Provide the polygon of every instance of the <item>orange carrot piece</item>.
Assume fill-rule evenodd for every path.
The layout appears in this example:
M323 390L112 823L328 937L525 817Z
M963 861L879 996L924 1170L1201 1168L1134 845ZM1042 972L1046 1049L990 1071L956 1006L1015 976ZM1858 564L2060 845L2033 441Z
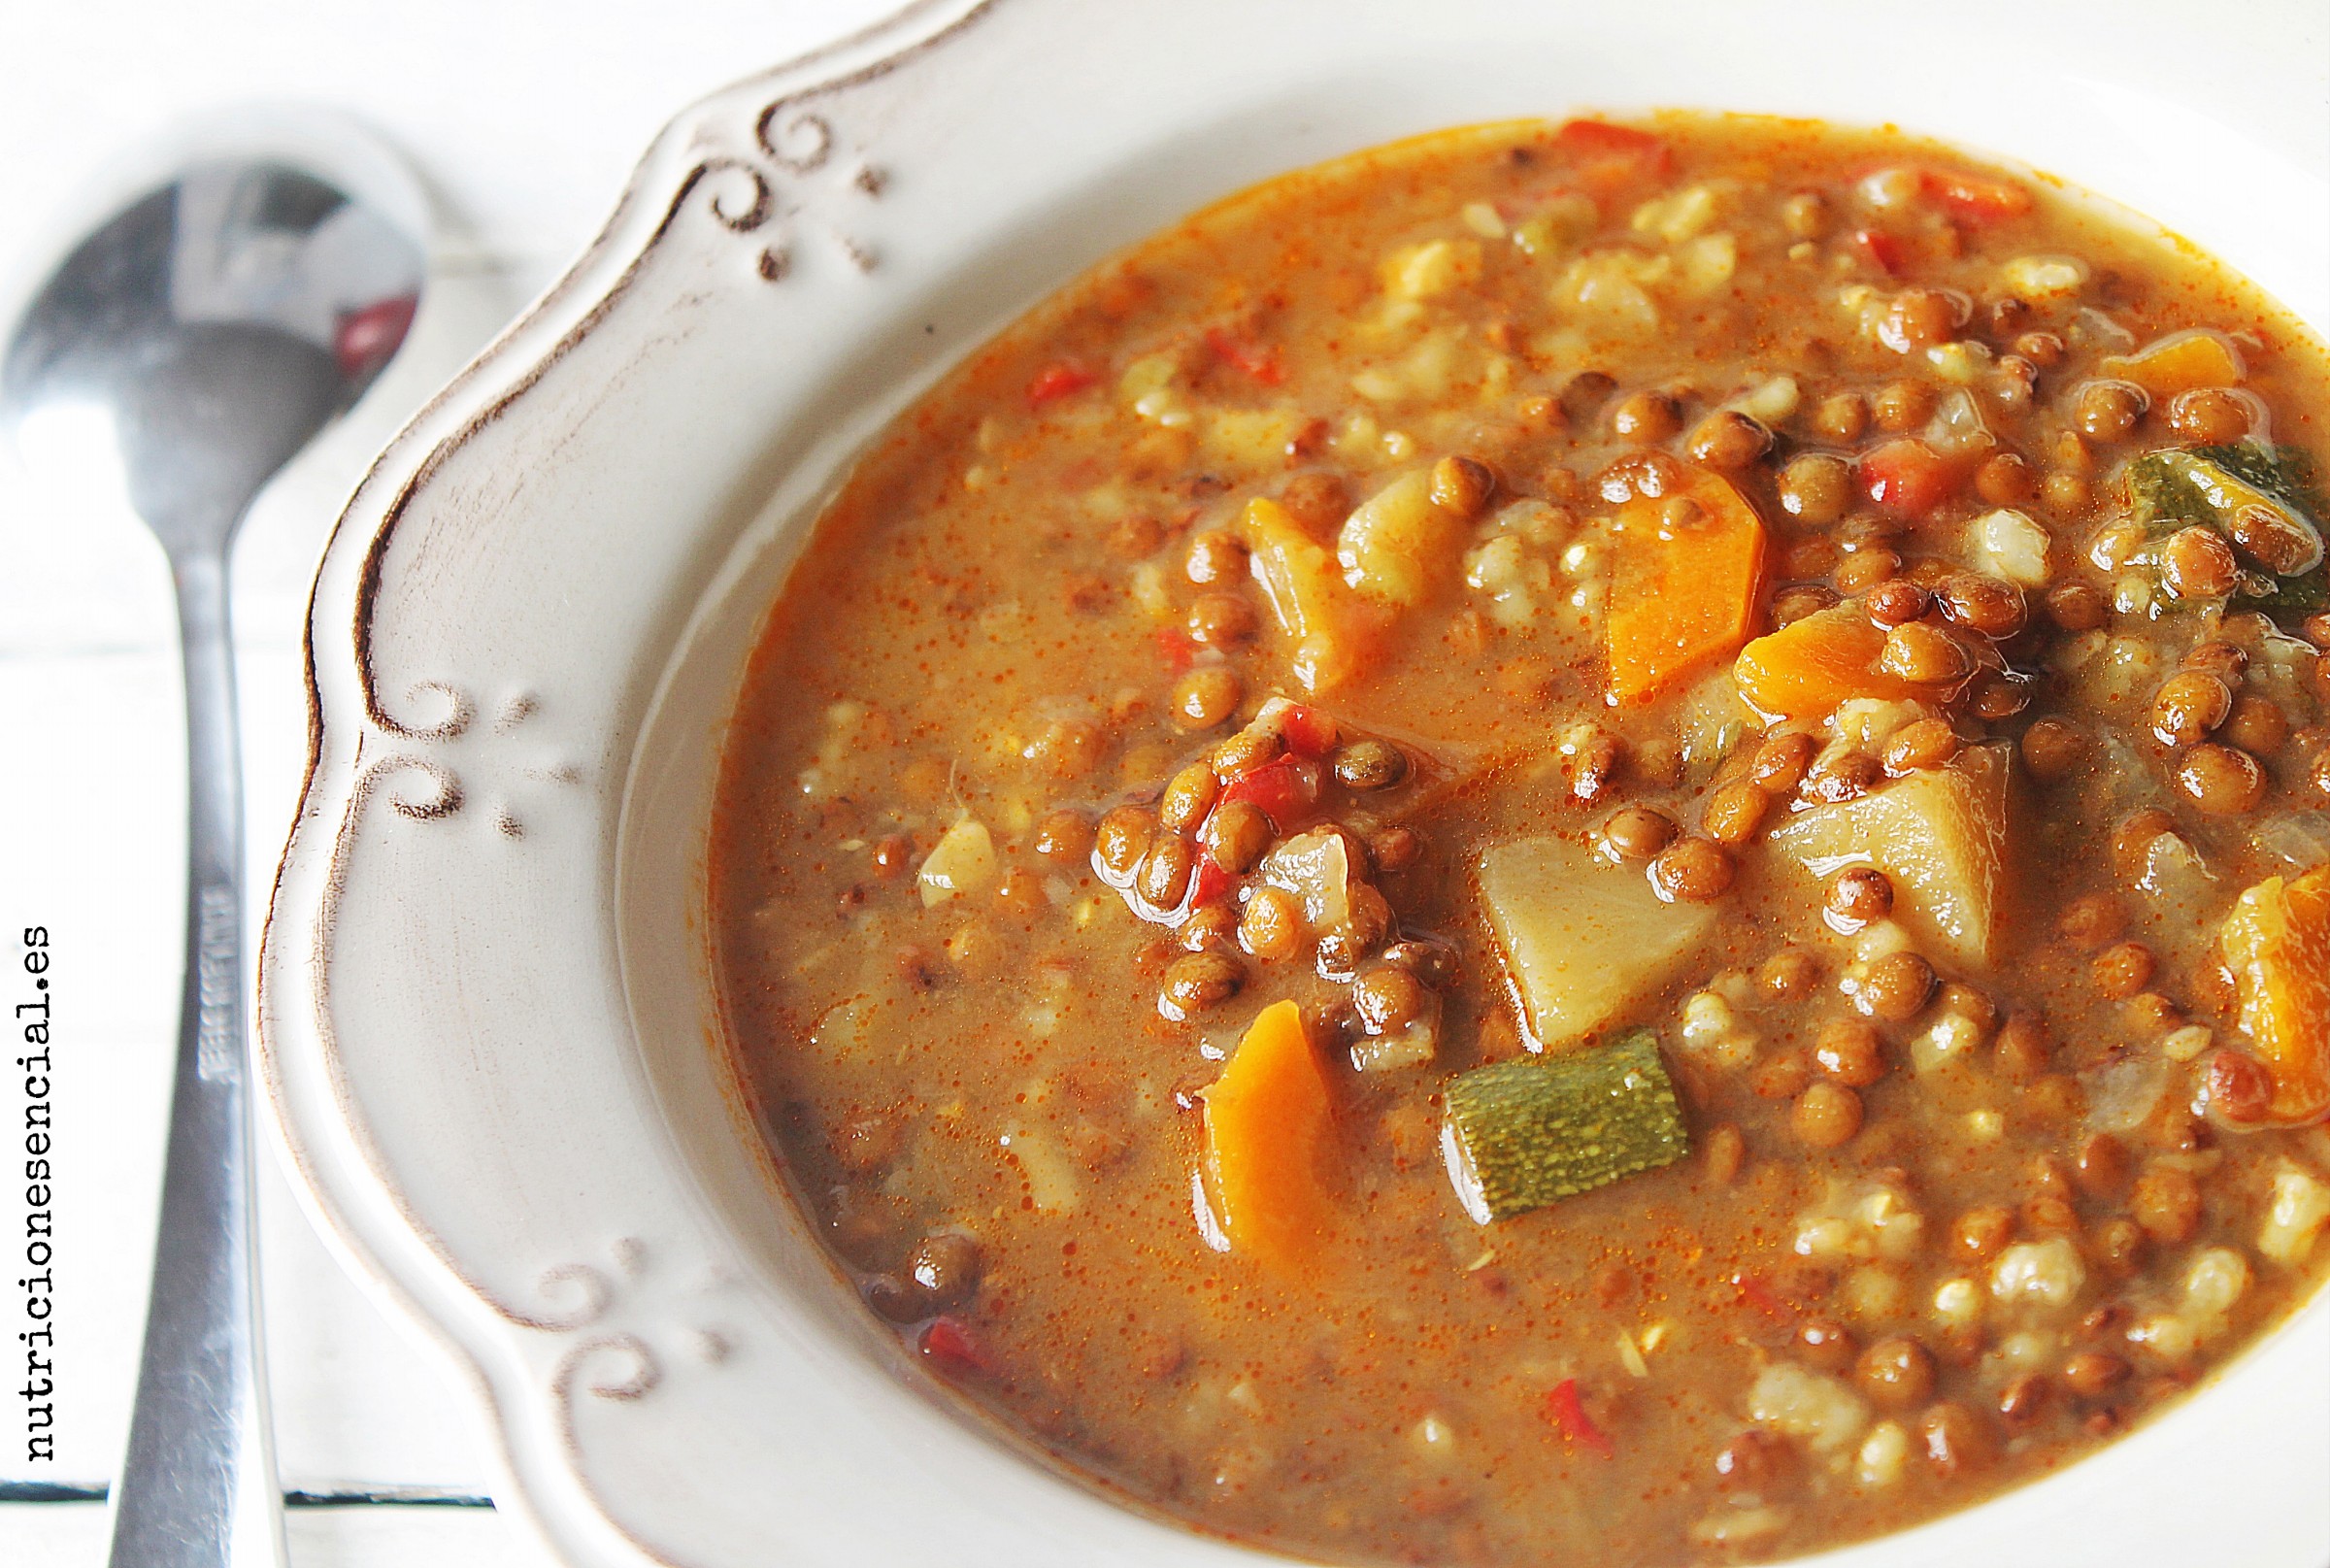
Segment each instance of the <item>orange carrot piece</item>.
M2025 215L2035 205L2030 191L2021 185L1957 169L1930 167L1918 171L1921 190L1960 217L1980 225L2001 221Z
M1857 697L1898 699L1915 694L1915 686L1878 668L1886 634L1871 621L1858 604L1847 603L1813 614L1746 645L1735 665L1735 678L1745 700L1759 712L1774 717L1817 718L1832 713L1845 700Z
M2101 375L2132 381L2155 399L2164 399L2189 389L2238 386L2244 378L2244 365L2233 344L2208 329L2193 329L2159 339L2133 355L2106 357L2099 367Z
M1296 1003L1286 999L1266 1007L1249 1027L1221 1076L1204 1094L1207 1184L1216 1218L1233 1251L1250 1256L1278 1273L1299 1277L1313 1274L1324 1256L1340 1220L1328 1175L1334 1140L1332 1092Z
M1249 502L1240 527L1251 553L1251 569L1289 642L1288 664L1307 692L1323 693L1364 674L1374 663L1391 620L1387 610L1347 584L1334 551L1315 540L1278 503L1258 496Z
M1765 546L1765 530L1752 508L1728 482L1705 468L1685 468L1658 498L1638 496L1619 507L1614 527L1614 570L1606 623L1612 694L1621 705L1651 701L1684 678L1734 654L1748 638ZM1677 509L1678 497L1690 505Z
M2276 1087L2269 1114L2276 1122L2311 1122L2330 1112L2330 866L2321 866L2290 881L2271 876L2245 891L2224 922L2221 938L2225 959L2236 979L2240 1005L2239 1023L2255 1041L2257 1053Z

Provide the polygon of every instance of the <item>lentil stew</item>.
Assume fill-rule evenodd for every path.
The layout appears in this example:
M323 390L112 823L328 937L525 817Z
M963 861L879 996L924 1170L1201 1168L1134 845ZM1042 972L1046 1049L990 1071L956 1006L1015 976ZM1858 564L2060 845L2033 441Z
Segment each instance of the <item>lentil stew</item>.
M1674 1563L1776 1558L1898 1528L2054 1470L2158 1411L2314 1292L2330 1251L2330 608L2315 475L2330 372L2318 340L2210 258L2030 178L1910 137L1791 121L1679 115L1451 130L1292 174L1213 208L1091 271L990 343L891 427L828 509L762 632L731 726L713 830L712 925L736 1052L799 1203L871 1310L936 1377L1081 1473L1197 1528L1332 1561Z

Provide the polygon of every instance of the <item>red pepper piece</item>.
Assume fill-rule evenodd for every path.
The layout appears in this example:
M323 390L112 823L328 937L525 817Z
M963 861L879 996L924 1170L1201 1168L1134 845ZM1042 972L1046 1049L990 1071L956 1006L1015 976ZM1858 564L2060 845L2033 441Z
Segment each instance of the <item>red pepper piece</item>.
M1919 439L1897 439L1879 446L1861 457L1858 471L1865 493L1874 504L1904 518L1922 518L1948 498L1957 485L1956 467Z
M1239 878L1223 868L1209 854L1200 854L1181 914L1183 918L1198 910L1220 901L1238 885Z
M1332 716L1320 710L1301 705L1292 705L1279 715L1281 732L1292 751L1304 756L1322 757L1332 751L1340 738L1339 726Z
M1573 160L1577 182L1597 197L1609 196L1630 183L1666 174L1673 164L1671 151L1662 138L1637 128L1591 119L1574 119L1565 123L1554 136L1555 150Z
M1999 222L2027 214L2035 204L2030 191L2020 185L1956 170L1929 167L1918 170L1920 191L1930 199L1938 201L1955 217L1979 225Z
M1278 348L1260 349L1237 337L1224 328L1217 326L1208 329L1204 335L1206 343L1217 357L1261 384L1275 386L1284 381L1284 369Z
M1162 658L1171 673L1178 675L1186 672L1195 657L1199 645L1182 628L1169 627L1157 632L1156 637Z
M1854 244L1868 256L1871 261L1889 277L1899 277L1907 262L1906 248L1898 238L1881 230L1861 229L1855 231L1852 237Z
M1307 817L1318 798L1318 782L1315 764L1306 759L1288 755L1233 780L1221 792L1221 799L1245 801L1259 807L1271 819L1278 832L1286 833Z
M919 1353L949 1375L990 1375L997 1369L963 1323L954 1318L943 1316L931 1321L923 1330L918 1341Z
M1551 1390L1547 1403L1547 1413L1564 1436L1572 1442L1590 1449L1607 1458L1614 1457L1614 1443L1586 1415L1580 1398L1576 1379L1565 1379Z
M1094 384L1099 379L1098 373L1081 364L1071 361L1060 361L1045 368L1032 379L1026 389L1026 400L1031 408L1038 408Z
M1775 1294L1767 1283L1758 1274L1736 1274L1731 1282L1743 1300L1769 1318L1783 1322L1792 1320L1796 1315L1794 1310Z

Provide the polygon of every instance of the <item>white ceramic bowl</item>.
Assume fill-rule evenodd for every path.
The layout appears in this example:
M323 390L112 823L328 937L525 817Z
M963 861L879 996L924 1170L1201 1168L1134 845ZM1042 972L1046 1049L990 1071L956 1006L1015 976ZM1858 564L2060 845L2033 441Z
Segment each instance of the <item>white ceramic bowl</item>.
M2115 196L2218 251L2321 327L2330 317L2330 204L2321 141L2322 17L2302 4L2220 8L2197 35L2172 0L2113 9L1974 0L1951 6L1680 4L1588 8L1519 1L927 1L884 29L722 93L682 116L649 151L614 217L569 274L397 438L350 504L319 572L311 625L311 775L277 889L263 955L262 1045L283 1136L320 1216L362 1269L474 1366L520 1498L576 1564L1197 1564L1263 1559L1132 1513L1041 1465L915 1376L830 1269L784 1200L722 1065L705 955L704 830L722 724L758 619L816 511L863 442L948 364L1086 264L1208 200L1295 165L1444 124L1594 107L1703 106L1894 121L2011 155ZM1937 1524L1821 1559L1840 1568L1968 1562L2320 1568L2330 1547L2330 1301L2320 1301L2182 1409L2064 1474Z

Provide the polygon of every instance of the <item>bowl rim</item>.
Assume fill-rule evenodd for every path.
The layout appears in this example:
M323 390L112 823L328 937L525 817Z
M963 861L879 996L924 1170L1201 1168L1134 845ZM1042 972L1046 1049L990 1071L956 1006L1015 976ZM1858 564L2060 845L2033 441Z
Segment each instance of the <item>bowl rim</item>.
M524 423L521 403L616 318L653 260L745 238L763 280L786 278L796 258L780 242L761 244L783 202L782 180L823 168L839 151L830 123L785 115L806 103L838 103L967 38L996 13L1040 14L1059 0L920 0L892 18L794 62L748 78L680 114L651 144L605 224L554 284L409 420L365 476L332 532L312 597L305 651L310 724L298 819L274 885L261 950L257 1047L277 1138L312 1216L354 1272L454 1355L492 1413L500 1459L536 1522L576 1561L727 1561L675 1555L626 1523L582 1472L573 1405L580 1392L620 1404L640 1401L662 1374L619 1335L595 1333L609 1297L649 1271L652 1251L618 1236L606 1259L552 1266L526 1300L487 1284L412 1201L370 1136L361 1098L331 1067L335 1036L328 983L354 817L377 799L407 823L460 816L465 796L453 763L430 758L481 733L482 703L453 685L419 681L391 698L375 664L374 633L402 522L454 461L499 426ZM547 1367L515 1374L510 1340L563 1335L573 1342L546 1364L561 1408L544 1411L533 1396ZM609 756L606 771L622 774L616 815L627 816L636 757ZM522 692L500 704L489 721L498 733L528 717ZM2330 1297L2320 1297L2270 1338L2330 1316ZM869 157L849 177L872 197L884 174ZM861 273L873 265L844 238L840 248ZM828 268L816 288L847 279L849 270ZM745 146L734 138L740 113L750 127Z

